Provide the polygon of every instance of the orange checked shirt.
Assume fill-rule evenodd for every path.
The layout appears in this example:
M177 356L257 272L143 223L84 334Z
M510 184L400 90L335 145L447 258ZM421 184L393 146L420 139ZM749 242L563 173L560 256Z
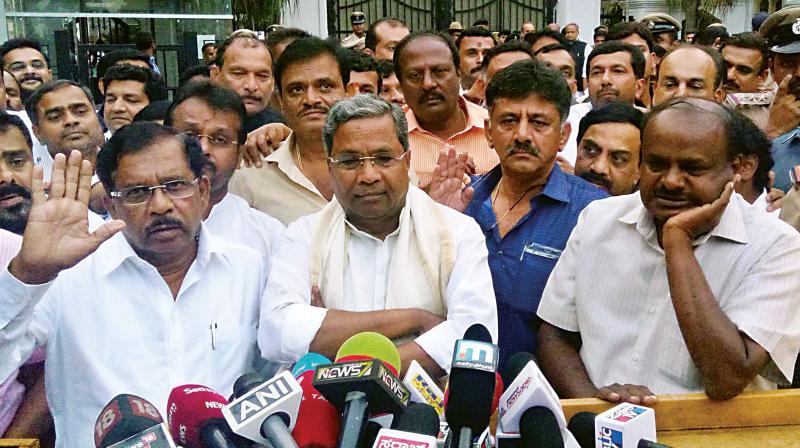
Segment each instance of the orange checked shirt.
M417 174L420 180L420 185L426 185L430 180L437 163L439 152L448 144L454 146L458 153L468 153L475 163L478 175L486 173L499 163L499 159L495 151L489 146L485 136L484 120L488 118L488 111L460 97L458 106L465 112L467 119L467 127L463 130L444 140L426 131L420 127L413 112L410 108L406 111L406 118L408 122L409 140L411 152L411 167Z

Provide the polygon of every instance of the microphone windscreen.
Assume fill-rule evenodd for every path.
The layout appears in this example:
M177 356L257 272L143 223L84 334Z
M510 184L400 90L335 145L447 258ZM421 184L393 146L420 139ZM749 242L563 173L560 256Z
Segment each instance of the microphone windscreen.
M501 374L504 384L511 384L530 361L535 361L534 355L526 352L518 352L511 356Z
M401 370L401 361L399 353L394 343L383 335L373 332L362 332L351 337L344 342L337 353L336 358L336 362L340 362L348 360L369 359L377 359L383 362L388 367L393 370L393 373L397 376ZM343 359L352 356L356 356L364 358L357 358Z
M307 371L314 371L318 365L332 363L326 356L311 352L302 356L293 366L291 374L296 378Z
M233 390L233 395L230 401L240 397L248 392L255 387L268 380L260 374L255 372L249 372L238 377L234 383Z
M170 393L167 404L168 422L171 434L186 448L203 448L200 434L203 427L211 421L218 419L224 421L224 417L220 409L229 403L225 398L210 388L200 385L189 384L176 387Z
M440 429L440 420L439 416L434 408L428 404L412 402L407 405L402 412L396 416L391 429L430 436L437 437Z
M96 421L94 435L96 448L104 448L126 439L162 422L162 418L155 406L143 398L129 394L120 394L111 399L100 413Z
M527 446L541 448L564 448L564 441L559 426L558 422L553 412L546 408L541 406L536 406L529 409L524 412L520 421L520 434L523 446Z
M336 448L341 422L341 416L337 409L313 387L314 370L310 370L300 375L297 379L303 391L303 399L301 403L292 435L300 448Z
M374 421L367 421L365 425L361 436L358 442L357 448L372 448L377 438L378 434L383 427L378 423Z
M491 335L489 331L484 325L479 323L472 324L465 332L463 339L468 340L490 343L492 343L492 339Z
M572 417L567 425L567 429L571 432L581 448L595 448L595 420L598 414L590 412L579 412Z

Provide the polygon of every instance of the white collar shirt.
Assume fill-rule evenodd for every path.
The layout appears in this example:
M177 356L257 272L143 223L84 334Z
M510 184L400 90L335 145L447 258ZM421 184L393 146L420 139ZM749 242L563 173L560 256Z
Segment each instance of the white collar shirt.
M265 257L265 268L268 273L271 266L271 259L285 228L278 220L258 210L251 208L243 198L231 193L227 193L220 202L213 206L209 215L204 222L205 227L213 235L251 248Z
M155 268L137 256L122 234L115 235L95 252L72 268L61 272L55 281L41 285L24 285L4 270L0 275L0 376L5 377L25 361L37 345L47 347L46 387L48 400L55 423L58 447L93 447L94 423L102 407L116 394L129 393L143 397L155 405L164 417L170 389L185 384L203 384L228 397L237 377L249 369L257 353L256 340L260 302L267 276L262 256L248 248L218 239L202 228L196 258L186 274L176 299Z
M767 200L768 192L764 190L756 199L752 204L752 207L756 210L760 211L766 215L774 218L775 219L779 219L780 209L773 210L771 212L767 210L769 204Z
M301 218L288 226L273 261L273 266L265 295L259 331L259 342L264 358L284 362L294 361L306 353L326 315L327 309L310 306L310 280L309 269L312 232L318 222L320 213ZM475 220L441 205L443 214L454 234L457 250L455 263L444 296L447 312L446 320L414 340L431 358L445 370L449 370L454 343L472 323L479 322L486 326L496 342L497 334L497 314L491 276L488 265L488 254L483 235ZM343 310L357 312L385 310L386 292L393 250L399 233L399 229L381 241L351 226L344 282L344 295L348 301Z
M600 387L616 383L644 384L657 394L699 392L704 390L702 376L692 361L680 329L671 299L663 251L659 246L652 216L643 206L639 193L594 201L583 211L563 253L550 276L537 312L540 318L563 330L580 333L582 340L580 355L594 385ZM774 389L775 383L790 380L800 344L800 264L796 255L800 252L800 233L784 223L756 210L736 193L731 200L716 227L694 241L694 254L721 309L740 331L747 335L767 351L772 358L748 389Z

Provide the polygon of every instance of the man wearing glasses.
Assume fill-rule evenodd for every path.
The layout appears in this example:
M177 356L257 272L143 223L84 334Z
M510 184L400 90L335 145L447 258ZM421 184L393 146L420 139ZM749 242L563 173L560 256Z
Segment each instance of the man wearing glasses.
M359 332L372 331L384 334L397 344L404 368L413 358L429 372L440 376L449 370L454 343L472 323L481 322L497 338L497 317L484 237L476 223L470 218L436 203L418 188L409 185L408 131L405 116L400 108L372 95L358 95L335 103L328 113L323 130L323 139L334 199L319 212L301 218L288 227L274 258L259 326L259 340L263 357L282 362L295 360L307 352L316 352L333 358L344 340Z
M285 227L274 218L249 206L244 199L228 191L229 182L241 160L239 148L245 138L244 124L246 115L245 107L237 94L232 90L205 81L190 83L182 89L166 113L165 124L194 137L198 140L206 159L206 171L210 181L210 201L208 214L203 223L212 234L250 247L261 253L268 262Z
M49 195L44 197L41 168L36 168L32 190L32 208L20 252L0 274L0 377L5 378L38 346L47 347L47 396L54 418L59 446L92 446L94 422L103 406L118 393L134 393L155 404L163 416L171 388L186 383L202 383L228 396L235 379L247 370L253 361L260 302L267 276L262 256L246 247L229 243L210 234L201 223L209 203L210 181L204 174L205 158L196 140L155 123L137 122L119 129L98 155L97 172L108 194L103 200L114 219L90 234L86 220L92 165L77 152L56 155Z

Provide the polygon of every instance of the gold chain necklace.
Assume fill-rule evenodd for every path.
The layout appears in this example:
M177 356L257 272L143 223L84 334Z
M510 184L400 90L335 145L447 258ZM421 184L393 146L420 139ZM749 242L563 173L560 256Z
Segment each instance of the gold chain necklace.
M302 160L300 153L299 146L296 142L294 146L295 152L294 150L296 157L297 161L297 165L301 172L301 173L305 174L304 171Z

